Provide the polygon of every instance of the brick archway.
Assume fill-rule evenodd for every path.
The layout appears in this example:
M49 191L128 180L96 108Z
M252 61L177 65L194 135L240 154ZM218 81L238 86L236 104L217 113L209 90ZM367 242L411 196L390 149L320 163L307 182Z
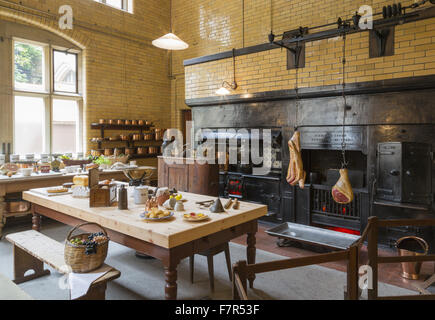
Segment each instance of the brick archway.
M3 17L7 19L11 19L31 25L53 33L67 40L81 49L84 50L88 48L92 42L87 36L80 31L75 29L71 30L61 30L58 25L58 20L41 17L43 16L39 17L24 14L20 14L4 10L0 10L0 17Z

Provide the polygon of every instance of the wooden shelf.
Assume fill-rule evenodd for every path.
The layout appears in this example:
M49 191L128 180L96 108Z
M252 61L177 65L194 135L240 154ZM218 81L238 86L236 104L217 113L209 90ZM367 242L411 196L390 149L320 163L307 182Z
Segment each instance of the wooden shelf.
M115 142L124 142L129 143L133 142L150 143L163 143L163 140L120 140L122 139L114 140L108 140L96 141L92 141L92 139L89 141L92 143L98 143Z
M161 154L135 154L133 155L129 155L130 159L137 159L152 158L156 158Z
M114 130L149 130L152 126L153 128L153 124L149 125L124 125L112 124L108 124L92 123L91 125L91 129L95 129Z

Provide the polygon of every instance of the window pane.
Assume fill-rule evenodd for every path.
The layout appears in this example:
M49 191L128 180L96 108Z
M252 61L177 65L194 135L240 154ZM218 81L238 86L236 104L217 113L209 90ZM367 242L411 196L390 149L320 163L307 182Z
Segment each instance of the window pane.
M15 70L14 68L15 86L16 89L33 91L44 91L44 51L42 46L24 43L16 42L14 44L14 58Z
M113 6L120 9L124 9L122 4L123 0L106 0L106 4Z
M15 153L21 154L32 153L40 153L44 151L45 113L44 99L39 97L15 96L14 123L14 147Z
M80 151L77 145L78 127L78 105L76 101L72 100L54 99L53 102L52 125L52 151L55 153L66 153L70 152L75 153Z
M54 58L54 91L77 93L77 54L67 53L62 52L53 50Z

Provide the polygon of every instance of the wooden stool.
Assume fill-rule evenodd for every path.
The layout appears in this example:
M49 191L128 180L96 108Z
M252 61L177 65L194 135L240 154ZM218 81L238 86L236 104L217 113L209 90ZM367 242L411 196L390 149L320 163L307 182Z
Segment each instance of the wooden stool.
M208 267L209 275L210 287L212 292L214 292L214 268L213 257L221 252L225 253L226 262L230 281L232 281L232 273L230 253L229 248L229 243L224 244L220 245L203 252L199 253L199 255L208 257L207 258ZM194 281L194 256L189 256L190 268L190 278L192 284Z

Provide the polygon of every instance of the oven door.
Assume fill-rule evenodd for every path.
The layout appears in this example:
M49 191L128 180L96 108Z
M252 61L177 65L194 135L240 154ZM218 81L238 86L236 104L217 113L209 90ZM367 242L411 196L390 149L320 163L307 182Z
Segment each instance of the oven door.
M280 214L281 201L280 192L280 179L273 177L251 177L245 176L245 198L244 200L257 203L264 204L268 206L268 216L274 216L278 218Z

